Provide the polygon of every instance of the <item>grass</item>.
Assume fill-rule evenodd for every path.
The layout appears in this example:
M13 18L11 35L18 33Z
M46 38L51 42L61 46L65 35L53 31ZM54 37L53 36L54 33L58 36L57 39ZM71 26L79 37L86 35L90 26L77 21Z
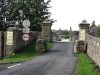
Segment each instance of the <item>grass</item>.
M100 72L96 71L94 67L96 66L94 64L90 64L92 63L91 59L87 58L89 57L83 53L79 53L81 54L77 54L78 60L77 68L76 69L76 75L100 75Z
M17 52L14 54L4 58L3 60L0 60L0 63L6 63L17 62L26 61L31 59L35 56L39 54L37 53L36 53L35 49L36 51L35 46L35 44L31 44L31 45L26 46L26 48L24 48L21 52Z
M36 52L36 44L32 44L27 46L20 52L17 52L14 54L6 57L2 60L0 60L0 63L7 63L20 62L30 60L34 57L40 54ZM48 42L47 45L48 50L49 49L53 47L53 43Z
M51 49L53 47L53 43L49 42L47 44L47 49Z

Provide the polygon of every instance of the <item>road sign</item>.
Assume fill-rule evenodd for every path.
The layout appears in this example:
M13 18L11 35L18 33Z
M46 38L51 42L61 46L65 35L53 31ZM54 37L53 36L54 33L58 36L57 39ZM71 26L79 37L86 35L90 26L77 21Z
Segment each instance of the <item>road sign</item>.
M25 28L28 28L30 25L30 21L28 20L24 20L22 24Z
M23 28L23 33L29 33L30 31L30 29L28 28Z
M24 34L23 33L22 38L24 41L28 41L30 37L29 34Z

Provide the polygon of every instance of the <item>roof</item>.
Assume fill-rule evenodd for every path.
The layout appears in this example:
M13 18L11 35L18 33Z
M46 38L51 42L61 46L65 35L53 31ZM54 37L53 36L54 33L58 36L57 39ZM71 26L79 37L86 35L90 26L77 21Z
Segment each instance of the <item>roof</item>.
M93 21L91 27L90 25L90 29L94 27L97 28L96 24L95 26L95 21Z
M89 22L88 24L86 20L84 20L78 25L90 25Z
M92 25L91 24L90 29L94 27L97 28L97 26L96 25Z

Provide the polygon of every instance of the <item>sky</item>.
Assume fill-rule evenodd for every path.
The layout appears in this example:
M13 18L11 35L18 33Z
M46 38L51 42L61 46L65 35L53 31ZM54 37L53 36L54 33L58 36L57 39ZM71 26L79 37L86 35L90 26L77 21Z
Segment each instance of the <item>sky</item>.
M55 19L53 20L58 20L52 25L52 29L56 29L57 30L61 28L61 29L65 29L69 30L70 28L71 26L72 28L72 30L79 30L79 26L78 28L79 23L81 23L83 19L87 20L87 22L91 24L93 20L94 22L94 19L97 26L99 24L100 26L100 0L51 0L50 6L51 4L52 8L50 8L51 16L51 18Z

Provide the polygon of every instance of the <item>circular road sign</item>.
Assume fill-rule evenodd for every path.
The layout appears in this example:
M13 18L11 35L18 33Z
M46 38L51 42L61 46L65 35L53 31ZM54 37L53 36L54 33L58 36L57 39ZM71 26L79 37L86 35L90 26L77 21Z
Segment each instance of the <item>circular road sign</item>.
M25 28L28 28L30 25L30 21L28 20L24 20L22 24Z
M28 34L24 34L23 33L22 38L24 41L28 41L30 37Z

